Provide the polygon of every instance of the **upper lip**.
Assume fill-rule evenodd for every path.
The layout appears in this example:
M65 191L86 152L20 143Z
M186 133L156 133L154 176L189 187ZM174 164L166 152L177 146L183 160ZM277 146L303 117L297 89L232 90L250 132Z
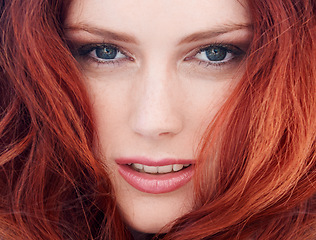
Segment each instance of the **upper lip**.
M149 166L162 166L176 164L194 164L195 160L193 159L187 159L175 158L171 158L153 159L145 157L121 157L123 158L119 158L115 159L115 162L120 165L135 163L141 164Z

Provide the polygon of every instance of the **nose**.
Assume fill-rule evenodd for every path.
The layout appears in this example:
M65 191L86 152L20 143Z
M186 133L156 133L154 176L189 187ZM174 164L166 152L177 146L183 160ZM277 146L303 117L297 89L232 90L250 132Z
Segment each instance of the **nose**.
M182 106L181 99L181 92L176 76L172 74L172 72L155 65L153 67L148 69L141 74L137 82L133 92L134 106L132 110L132 115L131 120L132 130L137 134L147 138L155 139L160 138L163 136L173 136L179 134L183 128L183 117L181 113Z

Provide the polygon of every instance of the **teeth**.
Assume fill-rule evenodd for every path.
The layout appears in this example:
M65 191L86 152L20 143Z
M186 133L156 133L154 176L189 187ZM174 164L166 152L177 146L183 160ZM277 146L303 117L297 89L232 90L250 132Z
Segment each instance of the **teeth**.
M152 166L148 166L144 165L144 172L149 173L157 173L158 171L158 167Z
M183 169L184 165L182 164L174 164L173 167L173 171L176 171L174 172L179 171L182 169Z
M172 171L173 167L172 165L167 165L165 166L159 166L158 168L158 172L161 173L168 173Z
M169 173L173 171L176 172L181 170L185 167L187 167L191 165L189 164L179 164L160 166L149 166L141 164L135 163L133 163L128 165L132 166L135 170L148 173L154 173L152 174L159 173Z
M138 170L142 170L144 166L144 165L136 163L132 164L133 167Z

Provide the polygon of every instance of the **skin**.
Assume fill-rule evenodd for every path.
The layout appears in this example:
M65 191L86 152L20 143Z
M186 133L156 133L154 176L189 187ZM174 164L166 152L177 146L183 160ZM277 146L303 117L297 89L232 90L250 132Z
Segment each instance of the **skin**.
M74 49L74 55L79 63L85 78L85 82L92 104L97 132L95 139L95 150L107 167L114 188L121 213L129 226L139 231L150 233L167 230L164 226L191 210L194 204L193 185L192 180L175 191L158 194L145 193L136 189L126 182L118 172L118 166L114 159L125 157L145 157L158 161L164 158L196 159L196 149L204 129L220 108L227 97L240 78L244 68L242 63L251 38L250 19L246 4L236 0L129 0L74 0L70 7L68 16L65 23L65 31ZM202 49L211 44L219 44L233 46L241 50L242 54L228 53L224 62L210 62ZM121 52L113 59L105 61L99 59L94 50L84 54L75 52L90 44L114 44Z

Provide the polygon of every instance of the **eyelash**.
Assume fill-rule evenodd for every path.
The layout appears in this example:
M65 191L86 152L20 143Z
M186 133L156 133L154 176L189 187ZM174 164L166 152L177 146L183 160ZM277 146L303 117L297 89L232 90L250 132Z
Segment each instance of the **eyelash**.
M197 61L199 65L203 64L207 67L211 66L215 67L219 67L224 65L229 64L235 60L237 60L245 54L245 52L236 46L230 44L214 43L215 44L210 44L199 48L192 51L189 56L184 58L184 61L188 61L192 60ZM120 64L124 61L134 61L133 57L121 48L117 46L112 44L103 43L101 44L90 44L84 45L80 47L76 50L76 55L85 59L86 60L90 60L98 64ZM215 49L219 50L223 50L225 53L225 59L218 61L211 61L207 56L202 59L201 60L202 54L207 55L207 51L213 49L212 53L214 53ZM97 50L104 50L107 48L112 50L116 53L113 59L102 59L98 57ZM229 59L226 59L227 55L230 55ZM115 59L118 55L119 59ZM198 55L201 58L197 58Z
M77 53L76 55L85 59L86 60L90 60L97 63L98 64L119 64L123 61L132 61L135 59L131 57L130 57L128 53L116 45L103 43L101 44L90 44L84 45L78 48L76 52ZM97 55L97 51L99 50L106 49L106 48L114 50L116 53L114 57L116 58L118 54L120 57L117 59L107 59L109 60L99 58Z
M238 60L243 56L245 55L245 52L238 47L230 44L216 43L213 44L210 44L193 51L188 57L185 57L184 61L188 61L193 60L198 61L199 65L204 64L206 68L207 67L209 66L218 67L234 62L234 60ZM207 55L207 50L210 50L213 49L213 54L216 48L218 50L223 50L225 51L224 58L223 60L217 61L213 61L206 56L203 58L208 58L206 59L197 58L198 55L204 53L204 55ZM226 58L228 54L230 56L227 60Z

